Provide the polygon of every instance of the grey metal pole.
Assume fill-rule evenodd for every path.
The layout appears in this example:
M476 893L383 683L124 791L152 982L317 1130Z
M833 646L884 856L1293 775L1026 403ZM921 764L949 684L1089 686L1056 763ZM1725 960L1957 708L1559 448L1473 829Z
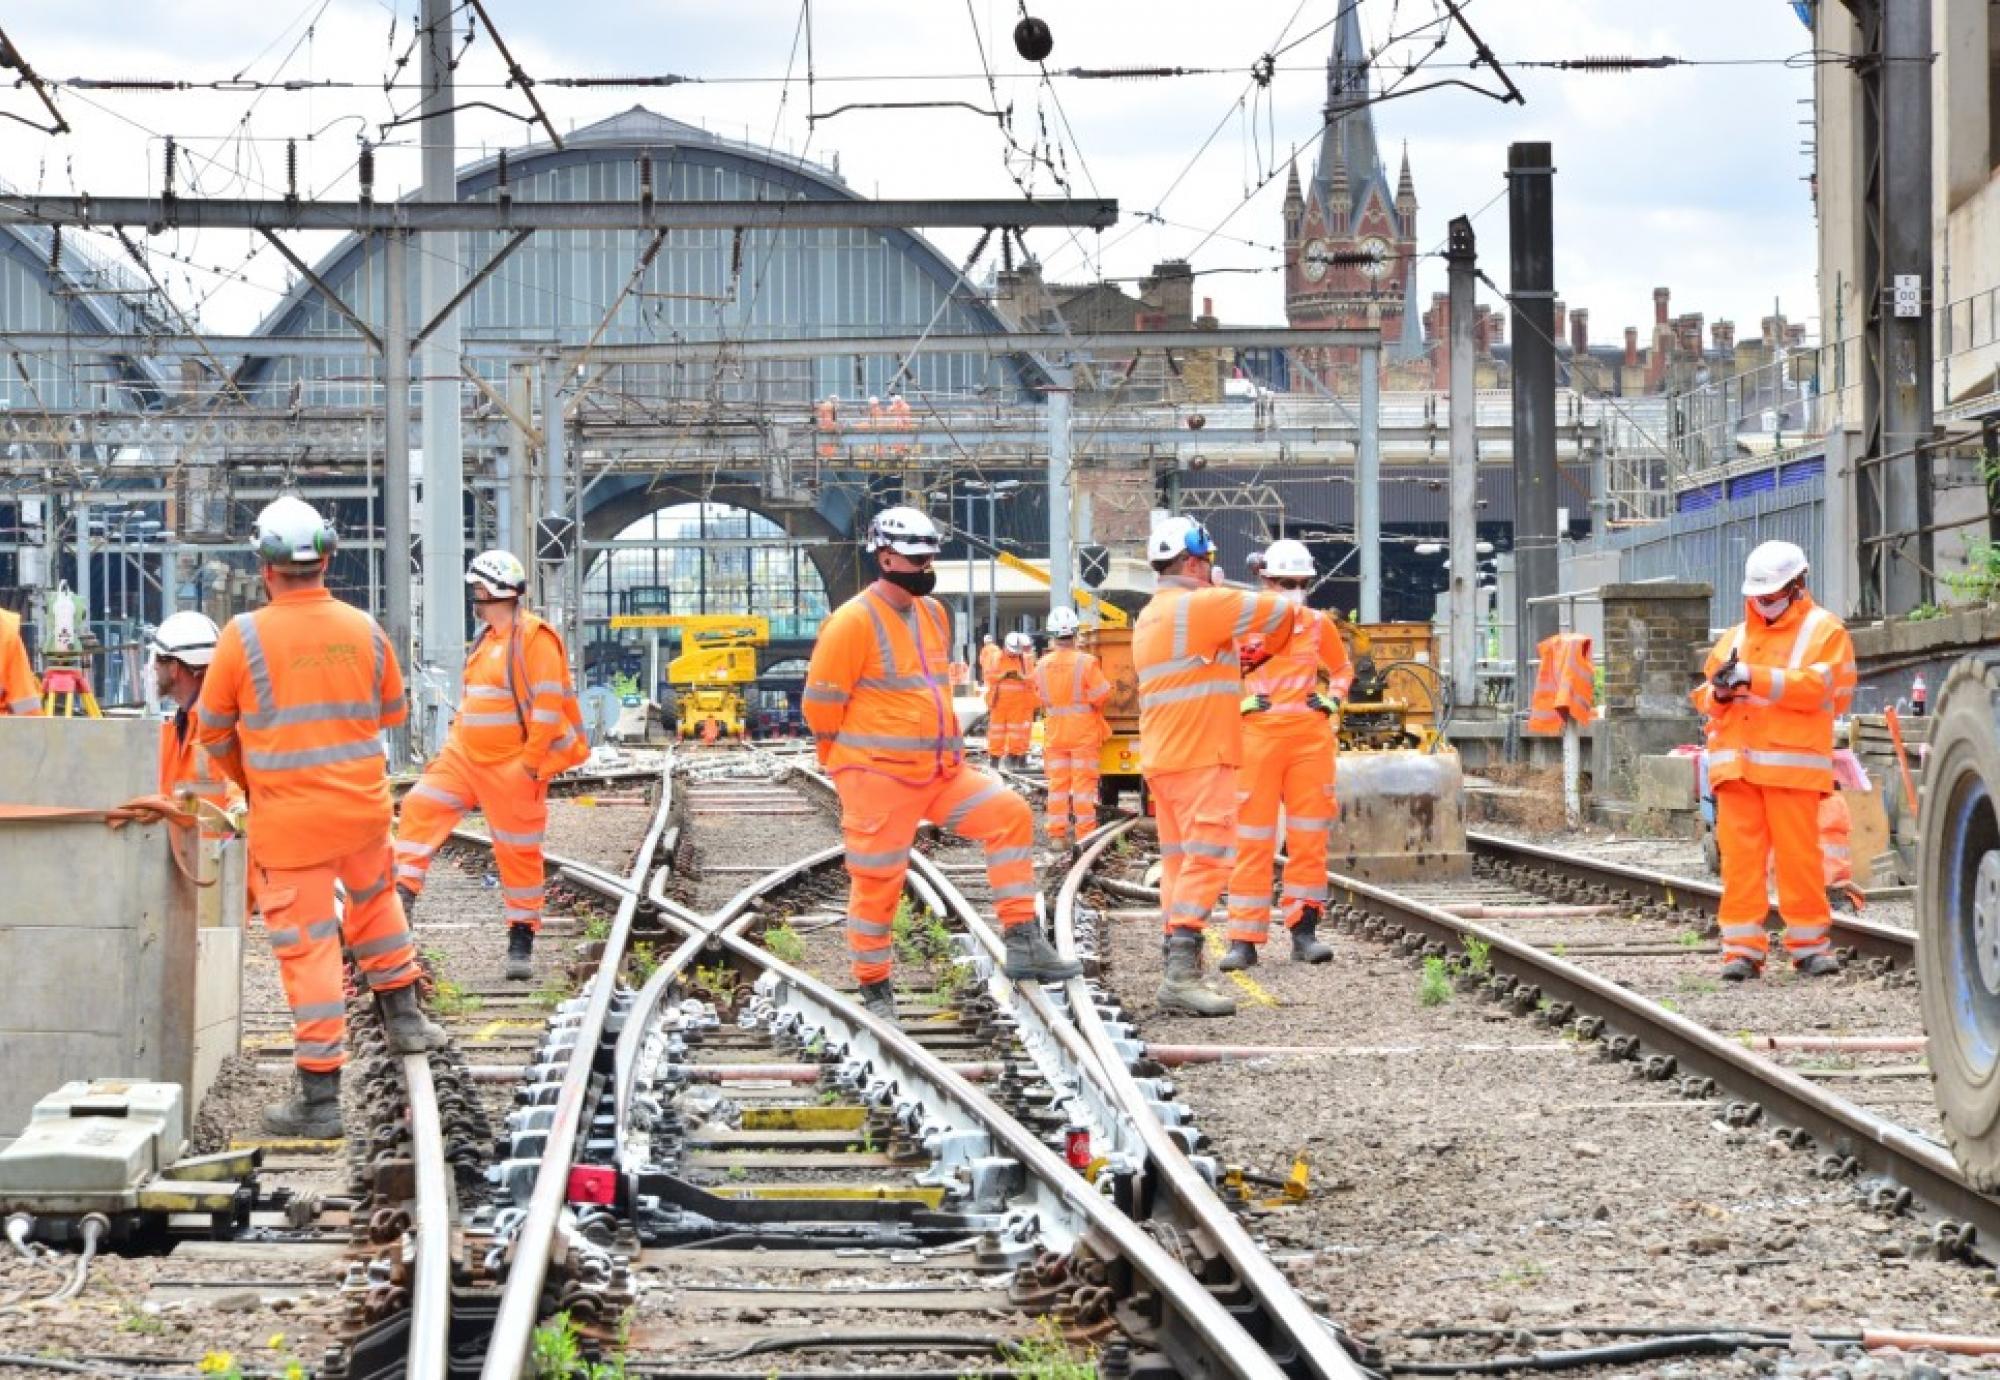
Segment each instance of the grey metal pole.
M1361 623L1381 622L1381 500L1379 411L1379 350L1370 346L1359 351L1359 432L1356 451L1355 497L1356 536L1360 570L1359 614Z
M504 520L501 524L500 541L523 560L524 565L533 570L536 564L531 544L535 513L532 482L533 459L529 435L522 426L510 426L506 456ZM512 365L508 370L507 395L510 408L524 421L532 415L531 379L526 365Z
M976 673L979 645L978 616L974 549L969 541L964 544L966 573L966 612L965 625L968 654L968 664ZM965 531L969 534L973 531L976 521L976 494L968 488L965 496L967 505Z
M1450 491L1449 496L1449 599L1450 679L1454 704L1462 709L1478 702L1477 515L1478 461L1476 427L1475 359L1475 309L1476 237L1469 218L1461 216L1449 223L1447 253L1448 278Z
M997 593L997 550L998 546L997 525L997 493L989 484L986 493L989 520L988 537L991 544L988 561L989 575L988 630L999 640Z
M428 336L422 347L424 494L424 587L422 657L449 679L451 701L456 703L466 640L464 570L466 562L463 511L465 486L460 415L460 331L455 313ZM421 134L423 199L437 204L457 201L453 59L454 0L423 0ZM420 242L419 296L424 321L431 321L460 288L458 233L448 231L425 235Z
M1537 643L1556 630L1557 606L1545 598L1558 592L1559 578L1556 523L1558 473L1555 455L1555 381L1552 184L1552 146L1532 141L1509 146L1510 249L1513 344L1514 545L1516 557L1516 705L1523 708L1533 682Z
M543 426L545 450L541 511L546 517L560 519L569 512L568 462L562 397L563 365L554 354L546 356L543 363ZM562 632L571 653L576 686L583 688L583 650L579 644L579 609L569 581L570 569L581 557L573 550L568 559L548 563L550 568L543 570L544 614Z
M409 451L410 319L408 304L408 235L393 230L382 235L384 268L383 373L385 397L385 434L382 515L384 546L382 561L386 611L385 629L398 660L407 669L411 663L413 607L411 564L411 463ZM409 760L410 733L407 727L392 732L392 758L399 766Z
M1052 379L1047 399L1047 510L1050 586L1050 611L1070 606L1073 600L1074 578L1070 537L1070 477L1072 454L1072 403L1073 371L1067 362L1051 366Z
M1933 305L1931 5L1882 3L1881 122L1881 195L1875 207L1884 287L1893 289L1897 276L1915 276L1920 290L1916 315L1897 315L1886 294L1869 307L1882 315L1882 454L1900 452L1930 440L1933 428ZM1922 454L1883 465L1882 534L1908 533L1882 552L1882 614L1899 616L1931 601L1934 537L1920 530L1932 522L1931 457Z

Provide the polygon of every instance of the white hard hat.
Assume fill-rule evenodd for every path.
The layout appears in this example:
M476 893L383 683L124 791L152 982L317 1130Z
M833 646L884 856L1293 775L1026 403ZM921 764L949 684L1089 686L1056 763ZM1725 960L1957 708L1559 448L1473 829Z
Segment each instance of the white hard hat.
M1050 636L1057 638L1066 638L1075 636L1079 630L1080 622L1078 615L1073 609L1065 607L1053 610L1046 621L1046 630Z
M257 516L253 538L256 553L266 565L296 565L315 564L334 553L338 544L336 530L316 509L297 497L285 496L272 501Z
M1166 519L1154 528L1148 540L1148 561L1157 564L1172 560L1184 554L1214 559L1216 552L1214 540L1202 523L1190 517L1175 516Z
M205 667L211 663L219 633L217 625L203 613L190 610L175 613L164 620L154 632L148 647L155 658L169 658L193 667Z
M1011 652L1024 652L1032 650L1033 644L1029 635L1023 632L1016 631L1006 634L1005 645L1006 649Z
M913 507L900 506L887 509L877 514L870 522L863 548L873 552L887 547L904 556L934 555L940 550L941 538L937 526L928 515Z
M1808 571L1808 560L1803 550L1795 544L1783 541L1767 541L1751 551L1746 563L1742 594L1747 597L1762 597L1775 593Z
M1290 539L1280 539L1272 542L1263 554L1260 573L1267 578L1314 578L1318 573L1310 551L1303 543Z
M519 559L507 551L495 549L482 552L472 560L465 578L466 585L484 588L491 597L498 599L519 598L526 592L527 573Z

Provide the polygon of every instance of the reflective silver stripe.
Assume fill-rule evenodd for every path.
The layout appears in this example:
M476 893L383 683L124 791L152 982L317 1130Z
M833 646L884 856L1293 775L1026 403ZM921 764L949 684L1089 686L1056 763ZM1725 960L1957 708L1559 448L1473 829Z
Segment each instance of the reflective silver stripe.
M381 712L379 704L373 700L345 702L310 702L275 710L251 712L242 716L244 725L249 728L261 729L311 723L354 721L374 727Z
M1824 937L1818 940L1804 943L1791 944L1787 946L1794 960L1815 956L1819 954L1830 952L1832 947L1830 941Z
M1307 901L1325 901L1330 893L1326 886L1310 886L1288 885L1283 888L1282 895L1284 899L1293 899Z
M408 857L430 857L435 851L435 846L414 842L399 840L394 843L394 849L397 854Z
M905 848L876 853L867 853L851 850L846 852L844 859L847 865L857 867L874 867L883 868L901 866L907 862L910 850Z
M865 949L850 943L848 953L851 961L858 964L866 964L888 966L891 961L893 950L890 946L869 949Z
M544 897L545 888L539 885L523 887L503 886L503 898L519 901L529 901L540 903Z
M1708 752L1708 764L1711 769L1716 766L1734 762L1741 755L1737 749L1719 749Z
M886 938L892 934L893 926L891 922L879 922L849 915L846 920L846 926L850 934L876 938Z
M1773 669L1769 671L1770 681L1770 687L1768 691L1768 700L1774 703L1782 699L1785 683L1785 671L1778 669Z
M1142 688L1150 682L1167 675L1201 669L1227 661L1234 662L1233 654L1227 658L1210 658L1198 656L1185 656L1139 668L1138 681Z
M917 751L937 751L962 747L963 739L955 734L949 737L909 737L890 735L857 734L841 731L832 735L832 740L839 745L851 747Z
M1210 908L1194 902L1175 902L1169 914L1205 920Z
M290 1009L296 1021L302 1022L312 1020L335 1019L344 1018L346 1010L344 1000L320 1003L310 1003L294 1006Z
M518 847L532 847L542 845L546 831L529 834L508 832L493 826L489 819L489 832L495 842Z
M388 717L404 713L406 709L406 699L400 696L392 700L386 701L380 706L379 717Z
M1173 614L1171 655L1175 660L1189 655L1190 622L1192 606L1192 596L1177 599Z
M1240 640L1249 635L1256 612L1256 597L1247 593L1241 595L1238 615L1231 635L1233 640Z
M1233 845L1226 845L1197 842L1186 842L1181 845L1182 852L1187 855L1219 859L1232 859L1235 855L1236 851Z
M1026 861L1032 862L1034 855L1033 847L990 849L984 854L987 865L991 867Z
M1287 815L1287 828L1310 831L1321 830L1331 827L1333 820L1329 817L1305 816L1291 816Z
M311 922L304 928L308 940L320 940L338 937L340 930L340 923L337 917L329 917Z
M1267 618L1265 626L1259 631L1266 635L1277 630L1289 615L1291 606L1282 600Z
M472 802L461 799L426 780L421 779L409 792L410 796L433 800L448 807L460 810L470 810Z
M870 618L874 633L882 671L886 674L894 674L896 666L892 644L881 610L884 605L879 596L869 592L864 595L863 606Z
M948 678L935 675L912 674L860 678L856 684L856 689L885 690L927 689L949 685Z
M1803 664L1814 632L1832 616L1826 609L1816 606L1803 619L1795 639L1788 665L1790 669L1799 669Z
M1231 893L1226 896L1226 904L1233 909L1242 909L1269 912L1271 901L1268 896L1262 896Z
M271 928L266 930L269 941L274 950L280 948L296 945L300 938L299 931L295 928Z
M992 890L992 899L999 901L1035 897L1038 893L1038 887L1032 882L999 886Z
M1764 932L1764 925L1760 922L1748 922L1740 924L1723 923L1719 925L1720 933L1726 938L1739 938L1753 937Z
M469 727L519 727L521 722L517 714L510 711L505 713L471 714L462 714L458 720L461 725Z
M203 727L216 730L234 729L238 722L238 714L225 714L203 710L198 707L195 712L197 718Z
M529 688L530 695L537 697L547 694L562 696L568 696L568 686L562 681L555 682L533 682Z
M260 709L268 711L276 707L267 663L256 626L255 614L245 613L235 617L232 621L243 644L246 661L251 674Z
M804 689L803 701L834 704L845 704L850 698L849 692L838 688L815 683Z
M294 1050L294 1058L332 1058L344 1055L344 1040L335 1040L329 1042L295 1041Z
M539 919L541 912L540 905L537 903L531 906L520 906L508 905L503 907L503 921L509 923Z
M1796 752L1778 752L1746 749L1743 755L1751 764L1783 768L1793 768L1831 771L1833 764L1831 756Z
M511 703L513 697L504 686L482 685L467 685L465 692L465 698L502 701Z
M238 739L235 733L228 733L204 745L205 750L212 755L228 755L236 753L238 749Z
M1077 716L1085 715L1092 712L1090 706L1082 704L1051 706L1045 709L1045 718Z
M1275 840L1276 831L1275 826L1251 826L1239 824L1236 830L1236 837L1240 840Z
M1215 681L1140 694L1141 709L1172 703L1188 701L1206 697L1223 697L1233 701L1237 699L1240 686L1233 678L1228 681Z
M533 721L542 724L557 724L563 722L563 716L559 711L541 708L536 708L533 712Z
M9 702L9 709L11 714L19 716L25 716L33 714L41 708L41 700L31 697L23 697Z
M405 931L394 934L379 936L351 947L352 956L357 960L389 954L409 946L411 942L409 935Z
M396 877L400 880L409 880L421 882L425 876L424 870L415 866L405 864L397 866Z
M376 737L371 737L349 743L285 753L264 753L250 752L245 755L248 765L261 771L293 770L384 756L383 749Z
M349 900L351 904L357 906L365 904L383 893L389 885L391 879L386 875L369 886L350 893Z
M407 962L387 973L378 974L364 970L364 977L371 991L385 990L404 984L405 980L413 977L416 972L415 963Z
M962 802L951 811L943 823L945 828L956 831L971 813L985 804L1006 794L1005 786L993 781L972 797Z
M1183 845L1176 843L1163 843L1159 847L1159 856L1163 858L1174 856L1181 856L1185 851Z

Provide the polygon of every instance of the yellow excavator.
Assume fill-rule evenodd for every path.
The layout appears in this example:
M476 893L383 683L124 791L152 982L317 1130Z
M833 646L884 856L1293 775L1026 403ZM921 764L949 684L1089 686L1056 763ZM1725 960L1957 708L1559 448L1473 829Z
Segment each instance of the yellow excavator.
M745 690L755 682L758 673L756 649L770 645L770 619L760 615L664 615L649 621L648 626L681 631L681 652L668 663L665 678L676 694L677 735L681 738L713 742L723 738L748 739L749 713Z

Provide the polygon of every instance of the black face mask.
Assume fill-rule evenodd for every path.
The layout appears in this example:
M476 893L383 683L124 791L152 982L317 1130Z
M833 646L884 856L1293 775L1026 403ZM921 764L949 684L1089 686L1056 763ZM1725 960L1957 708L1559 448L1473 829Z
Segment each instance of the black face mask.
M929 567L916 571L882 571L882 577L903 591L916 596L927 596L934 590L937 582L937 572Z

